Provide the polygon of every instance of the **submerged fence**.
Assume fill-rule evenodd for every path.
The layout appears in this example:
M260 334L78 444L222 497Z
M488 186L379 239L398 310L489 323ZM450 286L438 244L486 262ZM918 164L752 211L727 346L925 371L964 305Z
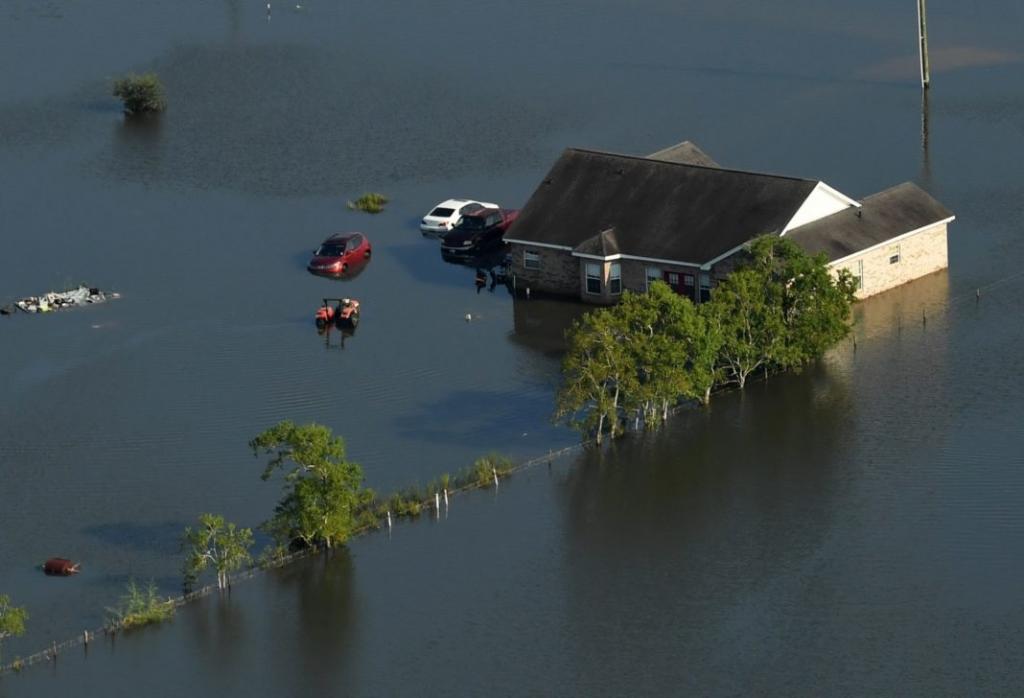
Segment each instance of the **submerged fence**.
M472 481L445 491L443 503L439 491L427 498L418 501L422 510L439 515L442 506L447 507L447 498L457 494L498 485L499 479L560 458L583 449L596 442L591 438L521 462L503 470L500 474L495 470L492 481ZM124 628L119 624L113 624L91 631L85 630L82 634L62 642L53 642L49 647L23 658L16 658L5 665L0 665L0 674L16 672L40 662L57 661L60 653L81 646L87 654L89 645L98 638L113 637ZM980 304L984 295L1006 283L1024 277L1024 270L1003 277L978 287L974 291L962 293L939 301L922 305L922 327L926 327L931 311L948 313L972 300ZM231 575L232 583L250 579L263 572L280 567L321 552L320 548L308 548L253 565ZM180 596L168 599L176 609L192 601L211 595L219 590L216 584L210 584ZM352 537L356 537L385 527L392 528L392 516L389 510L384 516L355 530ZM858 341L857 337L851 332L851 339L855 351ZM860 342L869 341L875 337L860 337ZM671 410L676 413L680 408Z
M494 469L493 480L469 482L433 495L419 501L422 510L439 516L442 508L448 508L448 498L457 494L497 486L501 478L544 464L549 464L554 460L581 450L591 442L583 441L518 463L500 473ZM90 644L104 637L112 639L125 628L123 622L108 624L96 630L85 630L79 635L61 642L54 642L48 647L25 657L17 657L6 664L0 664L0 675L11 672L19 672L28 667L44 662L56 662L61 653L79 647L87 654ZM250 579L261 573L285 566L296 561L322 552L322 548L312 547L254 564L230 575L231 584ZM221 591L216 584L209 584L182 595L169 598L168 602L176 609L194 601ZM394 521L389 510L385 515L355 530L352 537L357 537L386 527L390 530Z

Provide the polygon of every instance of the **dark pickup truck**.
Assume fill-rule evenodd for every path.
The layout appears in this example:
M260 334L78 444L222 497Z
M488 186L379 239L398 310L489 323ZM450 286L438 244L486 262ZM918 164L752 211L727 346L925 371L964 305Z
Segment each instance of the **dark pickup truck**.
M464 214L458 224L450 231L443 236L441 246L442 258L461 258L477 255L482 251L492 249L500 245L507 229L517 218L519 211L512 209L483 209L470 213Z

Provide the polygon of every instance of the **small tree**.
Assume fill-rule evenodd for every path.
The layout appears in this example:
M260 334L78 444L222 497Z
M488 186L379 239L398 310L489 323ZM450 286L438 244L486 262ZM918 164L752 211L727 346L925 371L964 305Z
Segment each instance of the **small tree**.
M627 330L612 309L600 309L591 312L574 322L567 334L569 347L562 366L563 383L556 397L555 419L568 421L571 426L584 433L593 433L600 444L606 427L610 436L614 438L622 432L619 416L625 395L636 395L637 370L624 342Z
M263 525L280 542L290 543L296 540L307 546L322 544L329 548L347 539L354 529L356 512L360 499L363 475L360 465L346 459L344 441L339 437L335 437L327 427L316 424L298 426L290 421L283 421L259 435L249 443L256 456L262 451L271 456L262 474L262 479L268 480L276 469L285 470L285 493L275 509L275 516Z
M12 606L9 596L0 594L0 659L2 659L2 641L8 637L19 636L25 634L25 623L29 616L26 610L21 607Z
M113 96L118 97L122 100L125 113L132 114L163 111L166 106L163 87L156 73L147 73L142 75L130 74L115 81L113 87Z
M199 517L199 526L194 530L190 527L185 529L183 537L183 545L188 553L183 567L187 588L207 567L212 566L216 573L218 589L225 589L229 584L229 573L238 569L251 560L250 549L253 543L253 535L251 529L246 528L238 529L234 523L227 523L221 515L204 514Z
M743 388L748 377L757 369L779 363L785 345L785 330L780 307L773 295L773 289L767 286L764 274L755 269L741 269L734 272L717 286L710 302L709 315L713 324L722 330L723 340L720 352L720 362L728 379Z

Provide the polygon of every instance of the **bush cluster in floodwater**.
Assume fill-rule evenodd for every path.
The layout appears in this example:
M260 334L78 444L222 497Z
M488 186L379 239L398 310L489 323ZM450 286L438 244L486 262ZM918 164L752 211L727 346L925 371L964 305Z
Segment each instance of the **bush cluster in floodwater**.
M173 599L165 599L158 596L155 584L151 581L145 589L140 588L133 578L127 586L125 594L117 607L108 607L108 613L107 628L112 631L125 630L165 621L169 619L174 615L175 607Z
M126 115L157 112L163 111L166 107L163 85L155 73L140 74L130 74L115 81L113 87L113 96L121 98Z
M388 198L382 194L378 193L367 193L362 196L354 200L347 203L348 209L357 210L373 214L381 213L384 209L384 207L388 202Z

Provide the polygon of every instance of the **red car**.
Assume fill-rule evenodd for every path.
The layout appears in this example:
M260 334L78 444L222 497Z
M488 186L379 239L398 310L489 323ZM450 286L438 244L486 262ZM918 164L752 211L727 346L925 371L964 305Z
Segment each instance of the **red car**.
M314 255L306 268L311 272L317 274L340 275L347 273L350 268L370 258L372 251L371 246L366 236L361 233L344 233L333 235L327 239L315 250Z

